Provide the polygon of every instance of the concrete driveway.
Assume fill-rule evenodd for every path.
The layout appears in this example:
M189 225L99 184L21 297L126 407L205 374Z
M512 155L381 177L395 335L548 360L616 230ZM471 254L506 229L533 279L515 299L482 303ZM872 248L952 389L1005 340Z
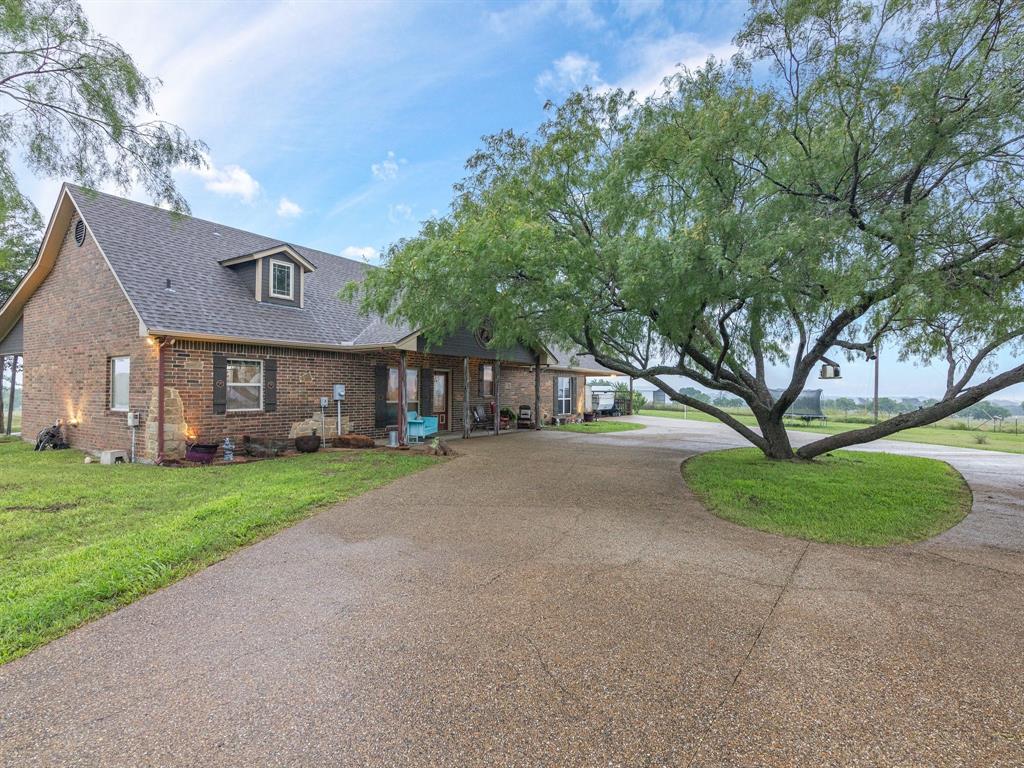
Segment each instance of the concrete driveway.
M978 459L976 499L1005 495L1003 541L989 541L994 522L972 532L973 516L941 539L918 546L864 550L789 540L736 527L705 512L682 484L677 465L687 453L734 443L728 431L714 424L649 422L648 430L619 435L528 434L456 443L464 456L323 513L0 669L0 765L20 765L784 766L1019 766L1024 763L1024 569L1021 542L1021 457Z

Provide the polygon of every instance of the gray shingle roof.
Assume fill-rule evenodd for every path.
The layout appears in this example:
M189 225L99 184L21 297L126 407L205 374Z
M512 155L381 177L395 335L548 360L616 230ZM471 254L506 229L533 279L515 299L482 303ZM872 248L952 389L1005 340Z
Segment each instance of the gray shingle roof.
M415 331L410 326L390 324L378 316L362 316L357 301L342 302L337 293L350 281L361 281L371 265L193 217L177 215L160 208L67 184L67 189L138 313L149 330L232 338L302 346L372 346L397 344ZM300 308L255 301L251 286L236 272L219 262L287 244L316 267L304 276L304 306ZM587 355L574 356L562 349L551 349L558 369L606 370Z
M553 368L572 370L581 370L589 372L608 373L614 375L620 375L615 371L613 371L598 363L592 355L580 352L573 353L558 347L548 347L548 351L554 359Z
M145 325L151 329L305 345L392 344L411 334L411 328L391 325L379 318L360 315L357 302L341 302L337 294L350 280L360 281L372 266L309 248L288 244L317 268L305 276L303 309L255 301L250 287L233 271L218 262L282 245L281 241L189 216L175 215L163 209L68 184L67 188ZM172 290L165 289L170 278Z

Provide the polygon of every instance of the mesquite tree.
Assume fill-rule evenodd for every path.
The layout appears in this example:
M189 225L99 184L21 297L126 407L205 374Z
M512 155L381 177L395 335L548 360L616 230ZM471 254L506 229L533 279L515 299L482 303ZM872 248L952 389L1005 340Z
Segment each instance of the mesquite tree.
M52 177L69 178L93 188L111 182L125 191L137 183L156 201L179 211L187 211L187 205L171 174L178 167L203 165L205 145L190 138L179 126L153 117L152 93L160 82L144 75L121 45L95 32L76 0L0 0L0 193L11 199L18 193L8 162L18 156L31 170Z
M648 380L674 400L717 417L772 458L805 458L938 420L1024 378L1024 363L998 373L991 364L997 350L1021 350L1024 333L1024 188L1024 6L988 0L859 2L756 1L737 40L741 52L730 65L716 63L674 76L663 95L638 103L628 94L582 92L562 103L535 136L495 135L471 159L449 216L427 222L419 236L391 247L384 268L366 281L365 308L411 321L437 340L456 328L490 319L498 347L517 339L535 343L573 343L613 370ZM823 360L873 353L881 338L904 357L947 364L945 394L935 403L850 432L829 436L793 451L782 418ZM748 403L759 430L665 383L665 375L679 375ZM767 372L771 365L788 367L788 380L771 392Z

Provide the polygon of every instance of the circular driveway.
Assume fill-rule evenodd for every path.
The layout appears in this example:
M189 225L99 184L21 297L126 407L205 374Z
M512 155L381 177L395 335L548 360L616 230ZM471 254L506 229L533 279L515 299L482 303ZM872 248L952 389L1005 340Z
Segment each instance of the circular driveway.
M738 527L708 514L682 484L678 464L688 453L739 444L727 429L709 423L646 419L645 431L589 436L554 431L453 442L463 456L330 509L0 669L0 765L315 765L1018 766L1024 763L1024 560L1020 456L947 449L974 489L976 509L962 524L927 544L879 549L857 549L791 540ZM898 450L937 451L893 442Z

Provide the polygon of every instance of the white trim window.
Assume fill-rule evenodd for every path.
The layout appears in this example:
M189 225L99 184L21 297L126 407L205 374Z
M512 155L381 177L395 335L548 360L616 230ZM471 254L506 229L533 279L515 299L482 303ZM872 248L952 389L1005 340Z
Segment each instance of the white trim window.
M560 376L556 378L556 393L557 415L567 415L573 412L572 404L571 387L571 382L570 377Z
M256 360L227 360L226 367L226 412L260 411L263 409L263 362Z
M484 397L494 397L494 364L481 364L480 394Z
M406 400L407 410L418 412L419 398L419 370L415 368L406 368ZM399 368L388 368L388 376L386 400L388 404L398 404L399 390L398 386L399 378Z
M125 412L129 411L130 389L130 371L131 359L127 356L110 357L110 411Z
M295 266L290 262L270 259L270 278L269 295L273 298L294 300L294 290Z

